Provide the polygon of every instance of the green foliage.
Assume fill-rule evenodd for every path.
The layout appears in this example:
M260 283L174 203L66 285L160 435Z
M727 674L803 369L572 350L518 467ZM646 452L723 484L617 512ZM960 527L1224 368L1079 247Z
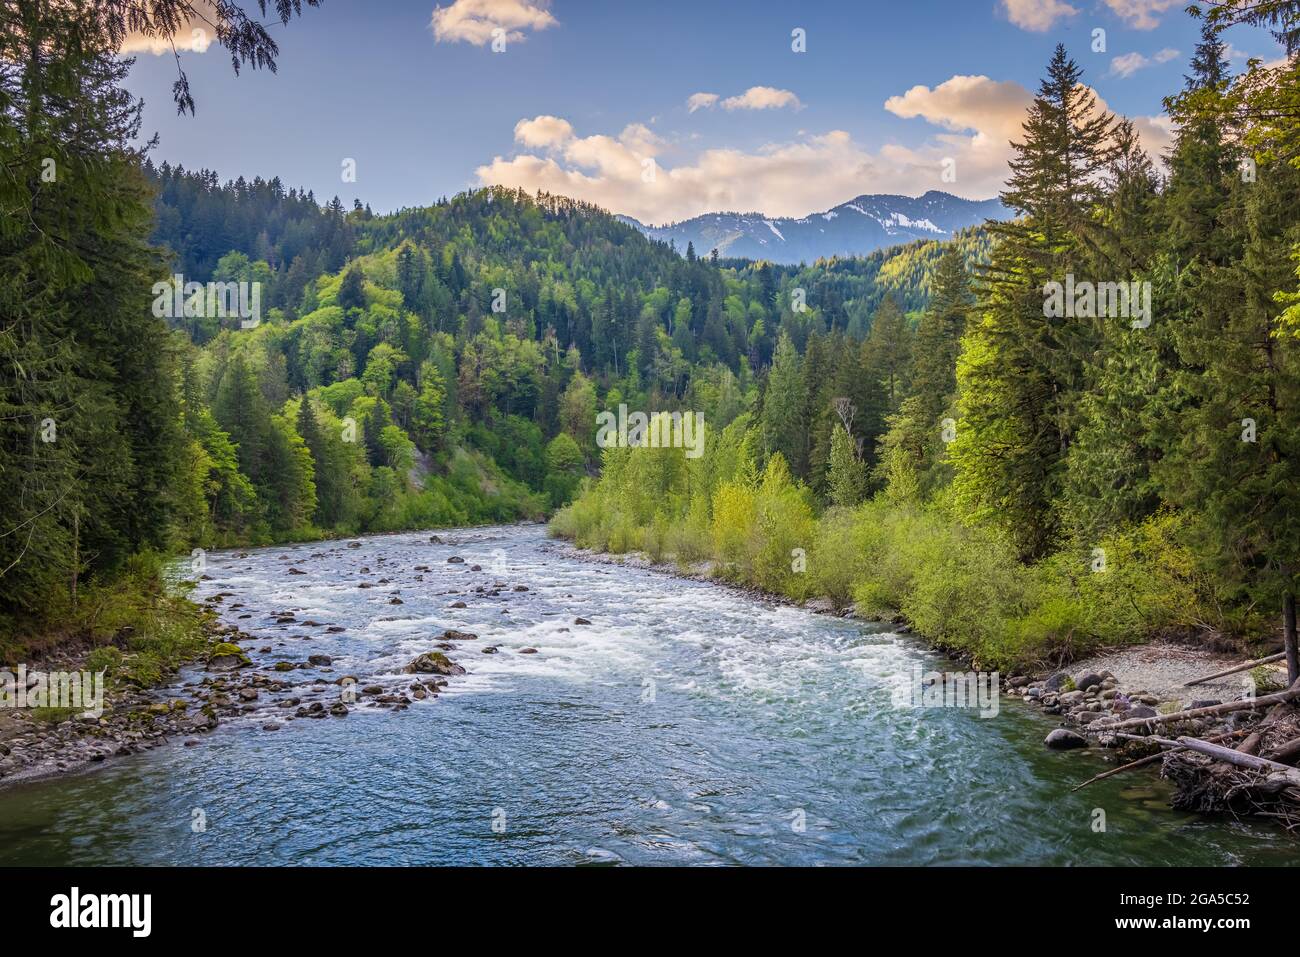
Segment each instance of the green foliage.
M866 490L866 473L864 464L859 460L853 440L845 428L837 427L833 430L828 475L829 498L832 504L839 506L853 506L861 501Z

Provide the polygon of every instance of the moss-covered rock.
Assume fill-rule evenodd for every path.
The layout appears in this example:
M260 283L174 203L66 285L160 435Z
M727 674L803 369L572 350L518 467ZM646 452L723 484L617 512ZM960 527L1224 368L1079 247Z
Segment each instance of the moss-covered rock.
M228 642L221 642L214 647L209 656L207 664L208 670L217 671L227 671L250 665L251 661L238 645Z

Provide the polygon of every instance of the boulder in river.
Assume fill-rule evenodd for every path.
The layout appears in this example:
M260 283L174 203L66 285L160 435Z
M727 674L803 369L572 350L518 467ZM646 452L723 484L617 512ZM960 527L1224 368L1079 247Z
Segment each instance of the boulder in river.
M408 673L419 673L447 675L461 675L466 673L464 668L452 662L443 653L434 651L424 653L416 657L404 670Z
M443 632L442 639L449 641L458 641L473 640L478 638L477 634L453 629Z
M215 671L229 671L252 664L250 660L239 646L228 642L221 642L213 649L207 663L208 670Z
M1049 733L1044 742L1047 747L1054 750L1067 750L1087 747L1087 740L1081 735L1066 728L1058 728Z
M462 557L458 556L452 556L447 559L447 563L452 564L464 564L466 560Z

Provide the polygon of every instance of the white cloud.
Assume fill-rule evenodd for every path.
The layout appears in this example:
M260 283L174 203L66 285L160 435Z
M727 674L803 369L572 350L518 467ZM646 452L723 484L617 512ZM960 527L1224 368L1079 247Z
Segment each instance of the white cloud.
M705 109L713 107L719 99L719 95L714 93L699 92L692 95L688 98L687 104L689 112L693 113L700 109Z
M1009 20L1017 26L1023 29L1036 32L1044 32L1051 28L1058 20L1074 16L1078 13L1078 9L1061 0L1001 0L1002 6Z
M1171 48L1164 48L1150 57L1134 52L1112 58L1110 75L1127 78L1142 69L1155 65L1167 63L1181 55L1179 51Z
M799 109L802 105L797 96L791 91L765 86L754 86L737 96L733 96L723 100L721 104L724 109L731 110L745 109L750 110L777 109L790 106Z
M542 115L529 120L520 120L516 125L514 132L515 140L528 147L535 148L548 148L560 146L574 137L573 127L567 120L549 115Z
M1186 5L1186 0L1104 0L1107 6L1131 26L1141 30L1150 30L1159 26L1159 15L1175 7L1182 7Z
M1266 60L1264 55L1255 56L1229 43L1225 49L1225 58L1230 61L1235 69L1245 71L1250 59L1259 59L1263 68L1268 69L1278 69L1284 67L1288 64L1288 57L1283 53L1271 60Z
M923 85L914 86L903 94L891 97L885 103L885 109L903 118L922 118L934 124L955 132L971 130L980 131L1008 140L1019 134L1025 113L1032 101L1032 94L1015 81L995 81L986 76L957 75L932 89Z
M641 124L630 124L617 136L576 136L567 120L545 116L522 121L515 128L516 141L535 150L508 158L499 156L475 170L480 183L551 192L582 199L656 225L714 211L758 211L771 216L801 216L830 208L864 192L896 192L914 196L934 188L981 200L996 194L1006 181L1012 141L1022 138L1022 124L1033 95L1018 83L981 76L955 76L933 88L917 86L887 100L884 108L899 117L923 120L937 128L935 135L917 147L891 144L873 150L842 130L800 136L753 150L709 149L671 165L663 161L664 153L676 158L669 144ZM1172 141L1172 126L1166 117L1138 117L1133 120L1146 149L1155 157ZM954 183L943 180L945 167L956 171ZM645 174L650 158L654 174L647 183Z
M431 23L436 42L467 42L477 46L487 45L493 38L493 30L504 30L507 41L518 42L525 40L528 31L541 31L559 23L549 11L549 0L455 0L449 7L434 7Z
M128 33L119 52L125 55L137 53L149 53L155 55L171 54L174 46L177 52L205 52L216 38L211 24L217 21L210 3L205 0L198 0L194 5L195 15L187 17L173 37L146 36L138 32Z

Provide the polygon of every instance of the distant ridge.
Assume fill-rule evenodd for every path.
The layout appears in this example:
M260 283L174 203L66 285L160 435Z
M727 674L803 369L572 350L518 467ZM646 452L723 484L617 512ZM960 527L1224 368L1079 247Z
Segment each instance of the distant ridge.
M764 259L783 264L810 263L821 257L864 255L883 248L923 239L949 240L956 231L992 220L1010 219L1011 215L998 198L980 201L963 199L941 191L929 191L918 198L887 194L866 194L826 211L799 218L768 217L755 213L710 213L665 226L648 226L628 216L617 217L652 239L673 242L683 255L691 242L698 256L708 256L715 247L720 257Z

